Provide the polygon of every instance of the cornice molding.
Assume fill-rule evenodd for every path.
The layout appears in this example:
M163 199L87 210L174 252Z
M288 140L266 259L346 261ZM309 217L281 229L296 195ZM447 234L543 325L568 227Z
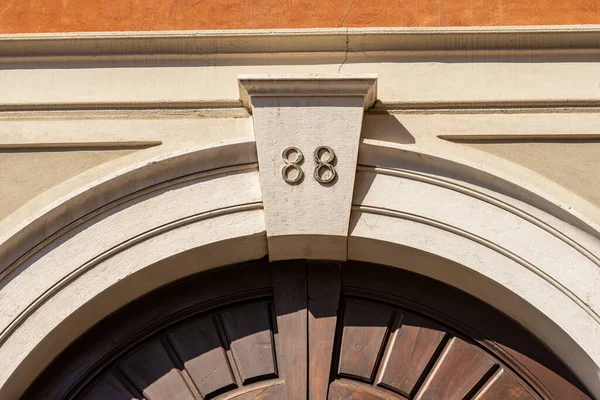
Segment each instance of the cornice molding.
M575 51L600 49L600 25L574 25L566 26L486 27L434 28L359 28L255 30L199 31L116 32L0 35L0 58L31 57L126 55L182 55L281 53L322 52L418 52L487 51L523 50L529 52L540 50L546 51L551 50Z
M312 97L347 96L355 96L364 97L364 108L369 109L373 106L377 98L377 74L324 75L319 74L244 74L238 76L240 100L250 113L252 111L251 102L251 97L303 97L308 96Z

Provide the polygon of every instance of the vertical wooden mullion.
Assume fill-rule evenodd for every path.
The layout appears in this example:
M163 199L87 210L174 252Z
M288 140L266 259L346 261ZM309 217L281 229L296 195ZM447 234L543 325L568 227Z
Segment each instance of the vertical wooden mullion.
M334 348L338 309L340 300L341 282L340 271L341 265L337 263L310 263L308 267L308 334L309 368L309 400L326 400L328 395L329 380Z
M307 380L308 362L307 345L308 341L307 314L307 302L306 263L302 261L292 261L288 262L273 263L273 285L275 310L277 325L277 359L279 376L284 379L288 399L306 399L308 386Z

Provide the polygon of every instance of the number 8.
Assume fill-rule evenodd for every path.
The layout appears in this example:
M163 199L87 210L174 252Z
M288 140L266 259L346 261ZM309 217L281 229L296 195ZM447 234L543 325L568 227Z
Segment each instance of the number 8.
M336 156L334 150L328 146L320 146L315 149L314 155L314 159L317 164L314 171L314 177L318 182L323 183L331 183L336 177L336 172L334 167L332 164L335 160ZM327 154L327 158L323 160L321 156Z
M285 164L281 170L282 176L285 182L289 184L296 184L300 182L303 178L304 174L302 170L299 165L302 163L304 157L302 152L296 147L287 147L282 153L282 157ZM293 159L289 158L294 155L295 155ZM293 171L297 172L294 174L291 172Z

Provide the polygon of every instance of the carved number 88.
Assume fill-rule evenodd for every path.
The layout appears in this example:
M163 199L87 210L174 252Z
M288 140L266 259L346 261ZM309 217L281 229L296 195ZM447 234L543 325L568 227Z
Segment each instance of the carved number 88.
M333 164L336 157L335 152L328 146L320 146L315 149L313 156L316 163L313 175L318 182L326 184L333 182L337 175ZM290 184L297 184L301 182L304 176L303 170L300 166L304 158L303 153L296 147L287 147L282 153L282 158L285 164L281 171L284 181Z

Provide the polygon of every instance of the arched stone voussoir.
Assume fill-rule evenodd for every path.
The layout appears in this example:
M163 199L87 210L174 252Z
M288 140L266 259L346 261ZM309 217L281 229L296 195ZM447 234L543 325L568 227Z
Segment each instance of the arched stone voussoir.
M425 149L365 139L361 144L348 240L348 259L390 265L420 273L447 283L481 299L511 317L539 338L571 368L596 396L600 396L600 347L597 339L600 335L600 244L597 226L589 219L539 191L532 182L521 182L484 167Z
M0 354L0 398L17 398L54 357L87 329L130 301L161 286L192 274L216 267L254 260L266 256L267 249L261 194L253 142L238 142L178 153L113 174L63 199L3 243L0 250L16 259L4 275L0 292ZM31 247L32 237L40 238L39 245Z
M102 212L103 208L141 191L182 177L204 172L213 171L226 167L254 164L255 169L257 160L255 141L248 139L222 142L167 153L141 162L137 161L125 168L119 165L117 169L108 164L97 168L107 172L99 178L94 179L67 192L62 191L62 187L71 187L70 182L64 183L32 200L27 206L20 209L0 222L0 277L4 276L22 262L19 258L36 251L65 229L70 229L70 224L77 224L95 212ZM86 182L83 178L78 180Z
M2 366L0 374L0 398L18 398L41 371L76 338L104 318L133 300L164 285L205 270L263 258L267 253L263 209L256 207L241 207L229 213L215 213L212 217L175 225L170 229L152 234L128 247L120 248L92 265L85 265L52 285L50 289L28 304L3 332L0 353L2 357ZM39 279L43 279L43 274L38 274ZM35 278L30 278L32 285Z
M128 303L160 287L194 274L225 265L230 265L260 259L266 255L266 238L264 230L262 210L251 210L197 222L159 235L128 249L98 265L72 282L42 304L22 322L0 347L2 358L2 368L0 374L0 398L18 398L35 378L56 356L85 331ZM231 233L232 226L236 226L236 234Z

